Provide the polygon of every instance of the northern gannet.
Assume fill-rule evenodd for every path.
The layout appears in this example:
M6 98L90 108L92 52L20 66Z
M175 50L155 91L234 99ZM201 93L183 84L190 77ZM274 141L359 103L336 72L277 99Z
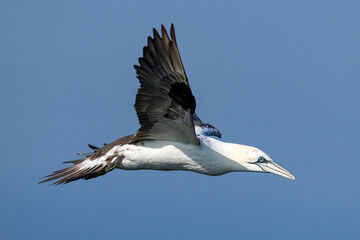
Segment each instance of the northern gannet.
M231 172L259 172L272 173L295 180L294 176L289 172L275 163L266 153L255 147L223 142L210 136L222 137L217 128L200 120L195 112L196 102L191 90L181 59L176 41L173 23L170 30L170 37L162 24L161 29L162 36L153 28L153 38L148 37L147 45L143 49L143 57L139 58L139 65L134 66L141 85L137 93L134 106L141 126L137 133L119 139L100 148L89 145L93 152L81 154L84 158L64 163L74 163L70 167L56 171L49 175L41 183L56 180L55 185L68 183L80 179L90 179L103 175L116 168L127 170L147 169L156 170L184 170L214 176L222 175Z

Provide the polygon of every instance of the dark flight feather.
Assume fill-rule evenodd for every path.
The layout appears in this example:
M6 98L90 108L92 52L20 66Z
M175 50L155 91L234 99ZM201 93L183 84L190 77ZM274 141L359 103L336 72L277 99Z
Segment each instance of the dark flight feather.
M133 138L133 142L145 140L164 140L198 144L198 141L196 137L192 115L195 113L196 101L193 95L186 76L178 49L175 36L174 26L171 25L170 36L171 34L171 40L163 25L161 29L162 36L153 28L153 38L148 37L148 43L143 49L143 57L139 58L139 66L134 66L141 85L136 96L135 107L141 127Z

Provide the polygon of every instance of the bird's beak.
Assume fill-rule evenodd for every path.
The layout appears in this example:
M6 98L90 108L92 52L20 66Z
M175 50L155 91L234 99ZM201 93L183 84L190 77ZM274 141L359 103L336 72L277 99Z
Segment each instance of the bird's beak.
M293 176L290 172L289 172L280 166L275 163L276 162L271 161L270 162L262 163L258 163L257 165L265 171L263 172L266 172L276 174L290 179L295 180L294 174Z

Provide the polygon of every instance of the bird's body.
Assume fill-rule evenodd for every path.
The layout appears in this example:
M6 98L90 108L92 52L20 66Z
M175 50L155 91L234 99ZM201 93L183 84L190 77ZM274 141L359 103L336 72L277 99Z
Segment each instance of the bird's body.
M141 85L136 96L135 109L137 113L141 127L136 134L121 138L100 148L89 145L95 152L81 155L86 157L72 162L73 166L55 172L42 182L58 179L55 184L67 183L79 179L88 179L100 176L114 169L135 170L143 169L168 171L173 170L191 171L203 174L215 176L231 172L249 171L254 172L271 172L294 180L293 175L273 162L267 154L257 148L249 146L222 142L211 137L221 137L220 132L213 126L200 120L195 112L196 102L188 82L176 43L174 28L172 24L170 38L162 25L162 38L154 28L154 38L148 38L148 45L144 47L143 57L139 59L140 66L135 66Z
M203 174L211 175L215 176L224 174L229 172L245 170L242 166L230 158L231 151L226 151L231 149L232 144L226 143L204 136L202 136L198 145L175 142L163 141L145 141L134 144L128 144L117 148L122 152L123 159L117 168L128 170L146 169L157 170L180 170L191 171ZM248 146L242 146L245 148Z

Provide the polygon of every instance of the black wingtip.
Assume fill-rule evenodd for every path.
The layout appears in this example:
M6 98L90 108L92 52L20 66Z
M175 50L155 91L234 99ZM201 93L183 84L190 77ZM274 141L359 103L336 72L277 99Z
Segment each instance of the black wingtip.
M153 39L149 36L148 35L147 42L148 47L149 46L153 45ZM144 46L143 51L146 51L145 47Z
M158 32L154 27L153 29L153 33L154 39L158 39L156 38L160 39L160 36Z
M161 23L161 28L162 32L166 31L166 29L164 25L162 24Z
M176 44L175 30L174 25L172 22L170 29L170 34L172 39Z
M99 148L90 144L88 144L89 148L90 148L95 151L96 150L100 149Z

